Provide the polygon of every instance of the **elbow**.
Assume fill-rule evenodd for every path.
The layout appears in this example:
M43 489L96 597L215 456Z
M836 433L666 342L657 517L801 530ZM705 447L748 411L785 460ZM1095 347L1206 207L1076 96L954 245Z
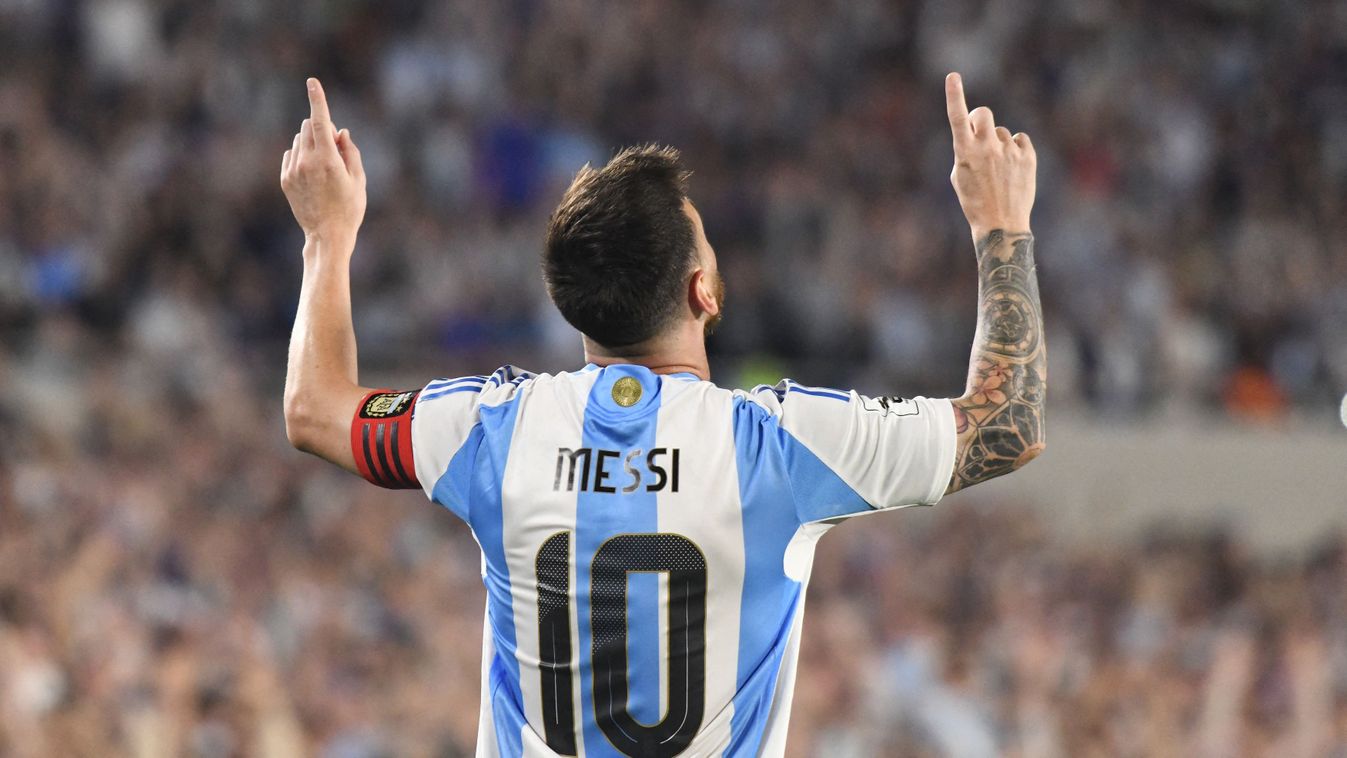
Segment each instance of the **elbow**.
M284 402L284 417L286 436L292 447L303 452L311 452L313 443L315 422L314 415L305 402L288 392Z
M1034 412L1025 416L1018 425L1018 433L1021 439L1022 451L1016 464L1015 469L1020 468L1041 456L1046 449L1046 424L1043 404L1041 401L1034 406Z
M1021 454L1016 462L1015 469L1020 469L1043 454L1046 448L1046 440L1041 434L1036 441L1029 443Z
M1024 420L1018 425L1017 434L1021 451L1015 463L1014 469L1019 469L1041 456L1046 449L1046 431L1043 407L1040 403L1036 408L1036 412Z

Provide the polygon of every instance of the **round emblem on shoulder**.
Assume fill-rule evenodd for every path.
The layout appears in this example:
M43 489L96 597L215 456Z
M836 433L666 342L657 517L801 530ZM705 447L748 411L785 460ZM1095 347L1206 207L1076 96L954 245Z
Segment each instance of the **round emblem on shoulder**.
M617 380L612 387L612 398L620 407L630 407L639 401L643 392L641 384L636 379L629 377L624 377Z

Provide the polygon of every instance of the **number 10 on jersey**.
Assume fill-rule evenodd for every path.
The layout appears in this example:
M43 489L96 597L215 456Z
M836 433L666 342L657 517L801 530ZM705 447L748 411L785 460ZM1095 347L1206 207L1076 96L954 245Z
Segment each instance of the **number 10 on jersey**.
M673 533L618 534L602 544L590 561L590 626L593 693L582 693L592 697L596 720L607 740L627 756L676 756L686 748L702 724L705 690L705 614L707 571L704 554L689 538ZM570 571L571 531L555 533L543 543L536 558L541 682L545 736L548 746L562 755L577 755L572 682ZM633 572L668 573L668 656L665 673L667 710L659 724L640 724L628 711L628 574Z

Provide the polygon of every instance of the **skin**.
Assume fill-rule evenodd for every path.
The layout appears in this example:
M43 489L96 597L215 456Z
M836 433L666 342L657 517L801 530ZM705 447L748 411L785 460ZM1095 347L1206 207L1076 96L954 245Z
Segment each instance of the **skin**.
M1046 385L1046 358L1029 220L1035 193L1036 156L1028 136L996 126L989 108L967 109L960 77L952 73L946 80L947 109L954 142L955 166L950 176L973 235L978 262L980 313L965 394L952 400L958 438L956 463L948 492L1002 475L1027 463L1044 449L1043 408ZM365 176L359 152L348 131L334 127L320 82L307 80L311 111L282 159L281 184L305 238L301 295L290 347L284 403L287 434L294 447L356 472L348 437L350 420L358 403L372 390L358 383L355 336L351 316L349 265L366 205ZM686 309L664 333L643 343L613 351L584 338L585 360L603 366L624 363L643 365L660 374L688 372L708 381L710 376L704 336L723 313L717 262L696 208L686 199L683 208L693 223L698 264L686 281Z
M1000 476L1021 467L1045 450L1044 415L1047 382L1046 351L1029 221L1036 190L1036 154L1028 136L996 125L991 110L982 106L969 113L960 75L951 73L946 79L947 114L952 131L955 159L951 180L972 232L979 269L979 315L965 394L952 400L957 432L956 463L946 492L951 492Z
M289 351L284 399L287 436L294 446L353 472L357 470L348 439L350 419L357 405L371 389L358 385L356 343L351 314L349 264L366 205L365 176L359 151L347 130L335 130L321 84L312 78L307 81L311 110L282 160L281 185L305 237L301 293Z

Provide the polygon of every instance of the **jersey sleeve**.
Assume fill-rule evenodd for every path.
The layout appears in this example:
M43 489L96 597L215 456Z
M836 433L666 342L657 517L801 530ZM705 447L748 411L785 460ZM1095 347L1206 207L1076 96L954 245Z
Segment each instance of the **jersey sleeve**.
M775 415L780 426L785 463L793 483L797 514L804 523L847 517L882 509L935 504L943 496L952 473L956 451L956 432L952 406L947 399L872 397L833 389L806 387L786 379L774 387L760 386L750 393L753 400Z
M481 434L473 434L480 426L480 413L484 393L496 391L500 383L501 371L489 377L477 376L432 381L426 385L418 396L412 428L414 456L418 470L422 472L421 485L427 497L433 500L452 500L456 502L440 502L467 521L466 495L457 488L452 496L443 492L437 497L435 488L459 454Z
M475 376L452 379L436 379L420 390L406 391L378 390L367 395L360 403L351 425L351 445L359 475L372 483L389 489L413 489L419 487L430 497L437 482L453 458L464 445L478 421L478 409L482 392L488 385L488 377Z

